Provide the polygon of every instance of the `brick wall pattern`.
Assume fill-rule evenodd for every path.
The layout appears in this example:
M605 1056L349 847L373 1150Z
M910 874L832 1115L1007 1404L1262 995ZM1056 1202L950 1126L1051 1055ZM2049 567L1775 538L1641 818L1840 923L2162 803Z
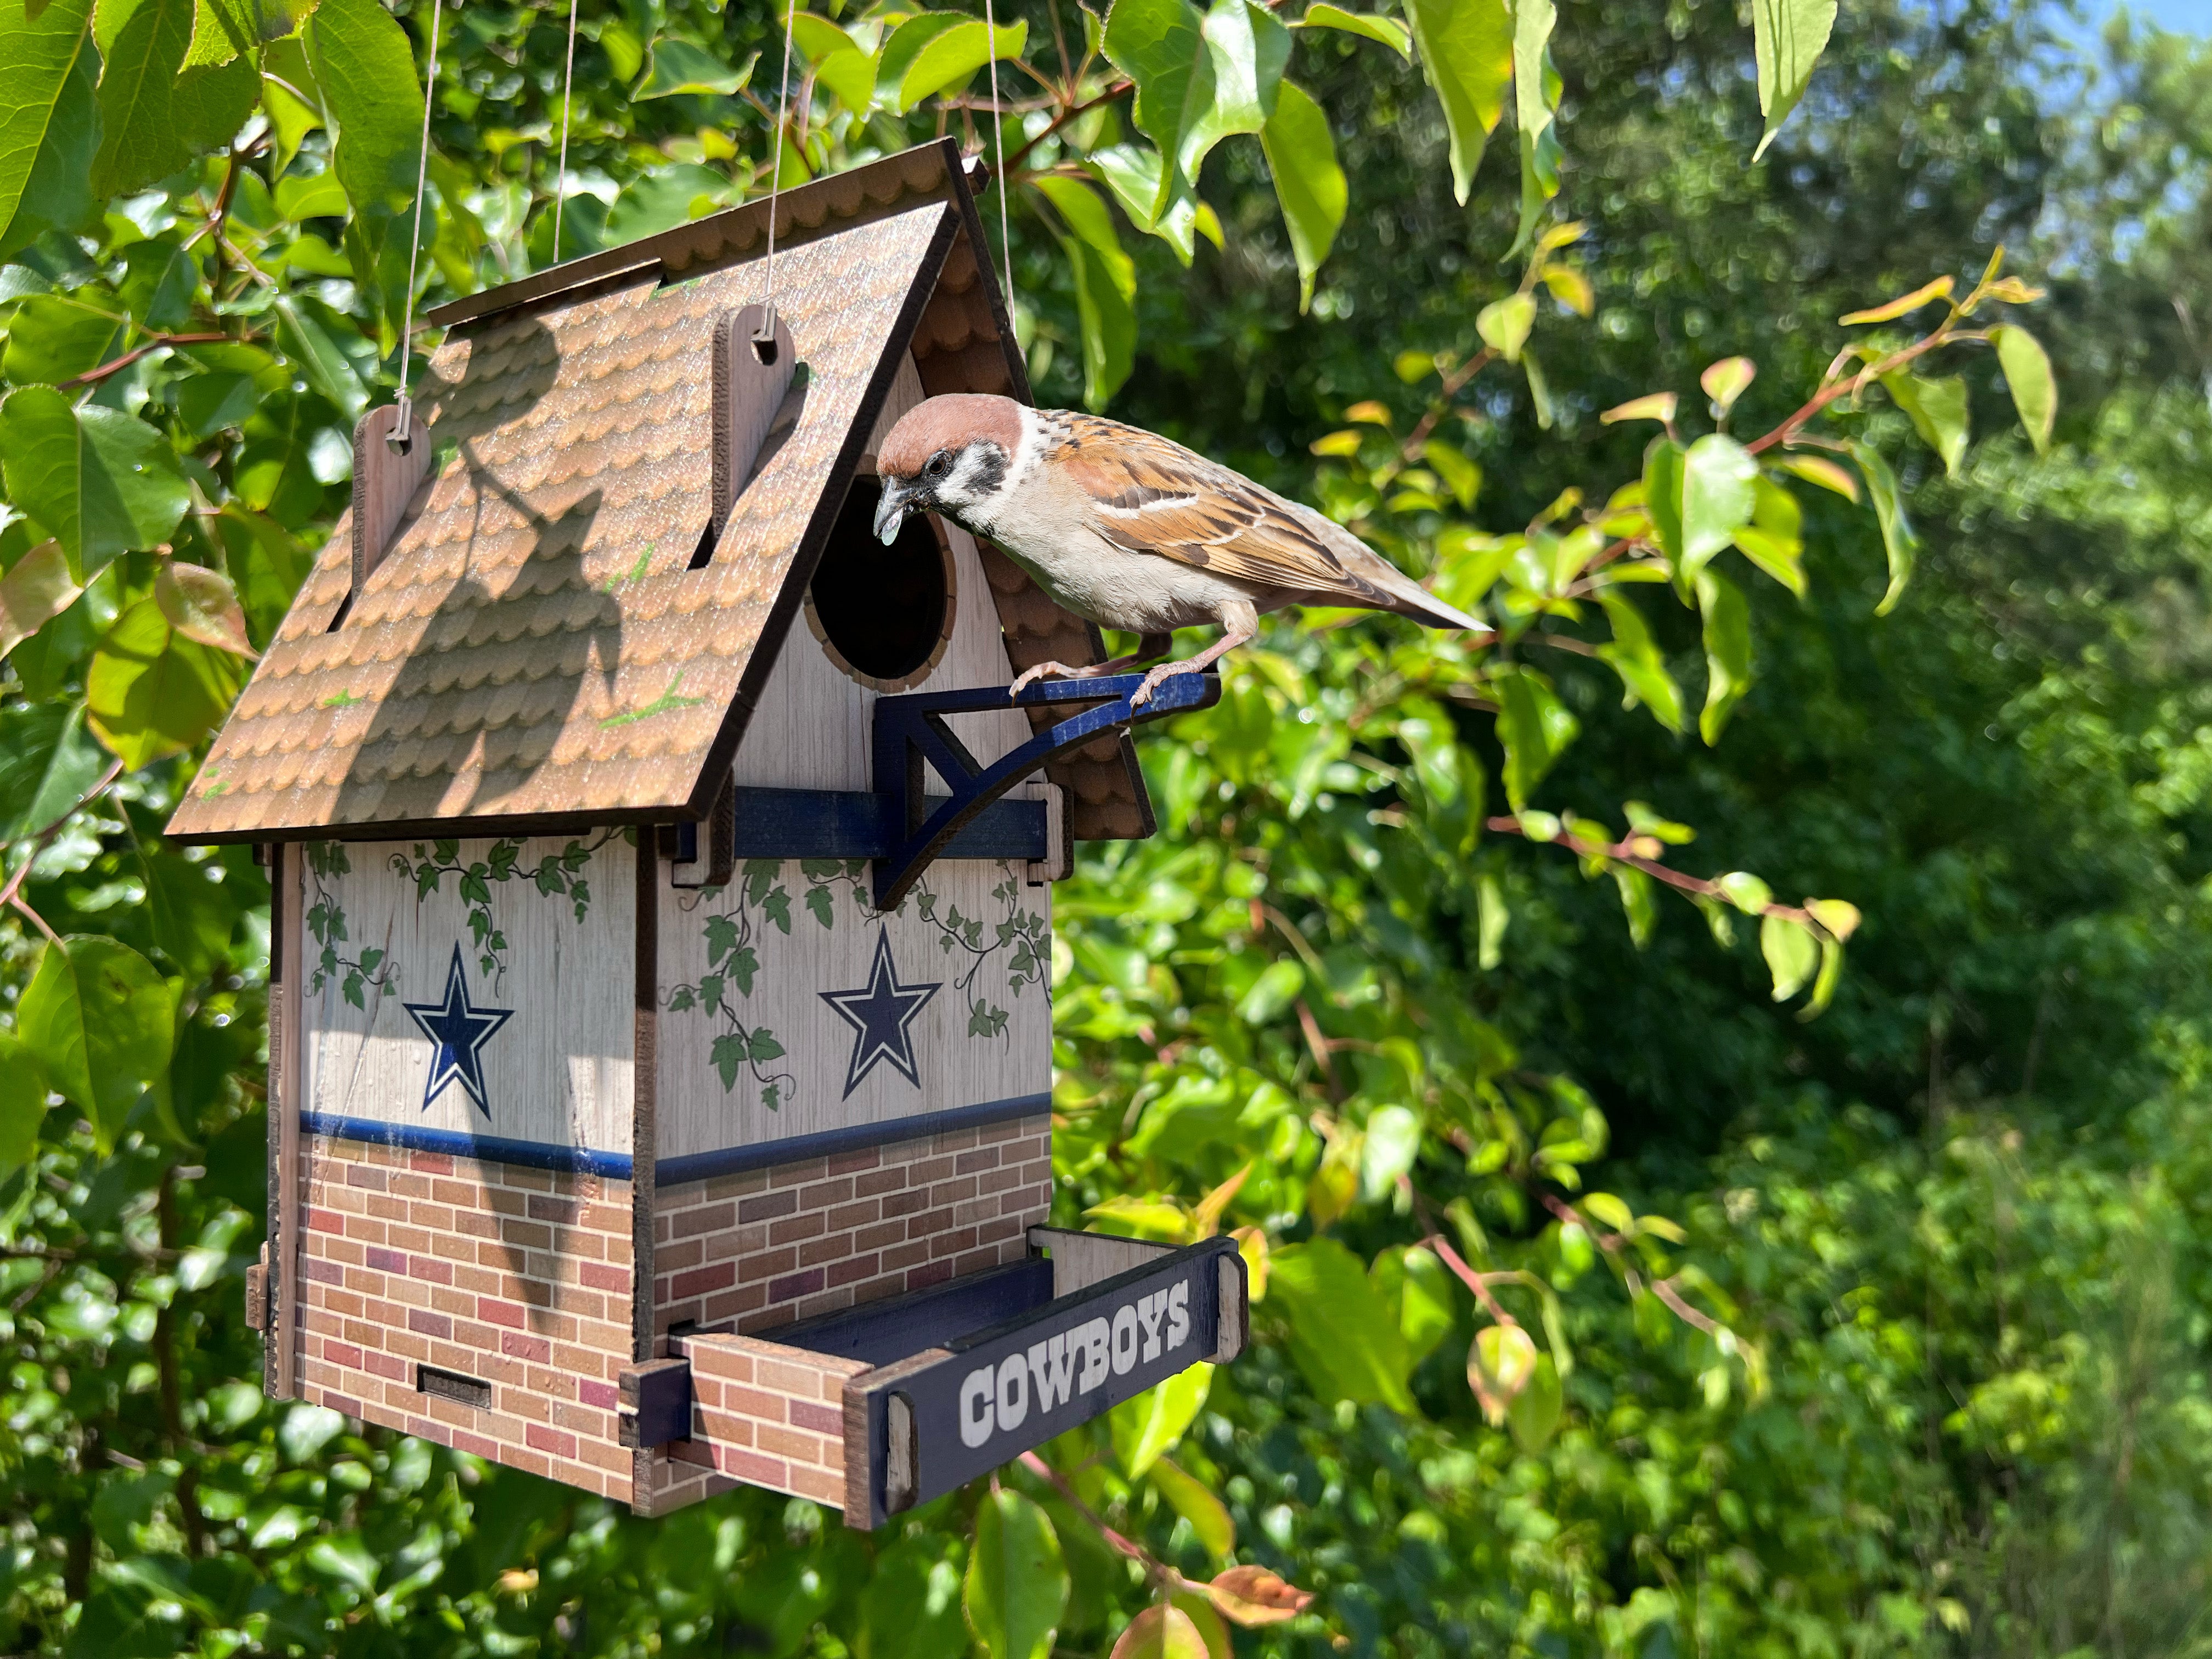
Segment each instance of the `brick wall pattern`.
M629 1182L315 1135L304 1139L302 1397L313 1403L626 1502L632 1498L634 1454L617 1443L617 1376L631 1357L631 1200ZM427 1365L490 1385L488 1407L422 1392L419 1368Z
M742 1483L812 1499L841 1510L844 1502L843 1395L847 1380L872 1368L868 1363L817 1354L733 1334L701 1334L675 1339L670 1346L690 1360L694 1410L693 1438L673 1443L654 1464L654 1486L646 1512L659 1515Z
M931 1285L1024 1257L1027 1227L1044 1221L1050 1198L1049 1119L1042 1115L878 1146L858 1152L665 1187L655 1195L656 1332L664 1338L674 1325L750 1334Z

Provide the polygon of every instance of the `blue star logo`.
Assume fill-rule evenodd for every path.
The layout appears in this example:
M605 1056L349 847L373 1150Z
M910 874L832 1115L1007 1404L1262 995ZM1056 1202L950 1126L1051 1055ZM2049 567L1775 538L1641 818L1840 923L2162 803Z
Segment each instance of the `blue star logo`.
M844 1094L848 1097L878 1063L886 1060L910 1083L920 1085L918 1066L910 1033L911 1022L940 988L940 982L901 985L896 979L885 927L880 927L868 985L856 990L817 993L856 1033Z
M404 1009L434 1047L423 1100L424 1110L448 1085L458 1081L465 1094L487 1117L490 1116L480 1053L483 1044L511 1018L514 1011L472 1006L469 998L460 945L455 943L443 1000L440 1003L403 1003Z

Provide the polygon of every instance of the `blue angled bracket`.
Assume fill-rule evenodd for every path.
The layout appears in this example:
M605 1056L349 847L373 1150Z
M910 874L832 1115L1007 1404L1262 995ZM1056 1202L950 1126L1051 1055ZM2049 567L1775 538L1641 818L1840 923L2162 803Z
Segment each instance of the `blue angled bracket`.
M892 849L872 860L873 903L878 910L893 909L953 836L1014 785L1053 761L1120 728L1212 706L1221 696L1218 676L1191 673L1164 678L1146 703L1133 707L1129 700L1143 682L1141 674L1036 681L1011 700L1004 688L991 687L881 696L873 707L873 783L876 793L900 803ZM1092 705L1036 734L987 768L978 762L948 727L947 715L1071 704ZM933 768L952 793L931 807L924 799L925 768Z

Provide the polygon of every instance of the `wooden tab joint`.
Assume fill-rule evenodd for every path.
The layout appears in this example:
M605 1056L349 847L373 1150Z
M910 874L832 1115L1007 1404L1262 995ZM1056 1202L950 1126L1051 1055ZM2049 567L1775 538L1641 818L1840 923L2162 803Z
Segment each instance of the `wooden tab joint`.
M691 1437L693 1395L689 1358L669 1358L644 1363L621 1370L617 1377L617 1437L619 1445L630 1449L649 1449Z

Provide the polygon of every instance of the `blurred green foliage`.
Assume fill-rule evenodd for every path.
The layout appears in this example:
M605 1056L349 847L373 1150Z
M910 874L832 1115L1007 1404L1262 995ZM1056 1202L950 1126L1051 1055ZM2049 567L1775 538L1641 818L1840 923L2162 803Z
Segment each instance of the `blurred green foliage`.
M2114 37L2108 62L2072 60L2028 5L1855 8L1763 161L1747 166L1790 87L1758 69L1734 7L1534 6L1414 5L1405 18L1218 13L1207 65L1277 96L1133 105L1117 75L1173 78L1127 33L1008 126L1024 338L1044 402L1100 401L1323 506L1505 628L1496 654L1393 624L1310 615L1243 659L1219 706L1145 746L1162 834L1094 853L1057 899L1058 1219L1175 1238L1236 1230L1264 1285L1256 1346L868 1539L811 1504L745 1491L653 1523L476 1460L260 1398L240 1280L262 1231L264 880L244 853L181 852L158 834L187 767L343 500L350 421L397 378L415 117L376 93L426 58L428 8L46 4L3 24L66 137L4 203L0 836L27 912L0 921L1 1648L76 1655L1031 1652L1197 1641L1249 1653L2197 1655L2212 1650L2205 1088L2212 709L2207 696L2212 56L2166 37ZM428 282L450 292L518 273L564 255L670 225L765 185L770 13L639 0L585 10L565 183L556 183L563 12L464 4L448 15L434 129ZM1849 313L1955 272L1962 298L1999 244L2052 295L2028 313L2057 377L2050 455L2025 357L1960 351L1814 427L1917 527L1914 584L1896 599L1899 526L1796 473L1753 478L1711 431L1771 432L1823 382ZM981 24L802 18L803 127L776 150L787 177L977 120ZM1006 6L1047 79L1098 29L1077 10ZM1129 1634L1149 1586L1093 1516L1194 1584ZM1611 410L1669 393L1683 456ZM1551 191L1588 228L1545 246ZM1822 8L1759 0L1760 32ZM1649 869L1699 872L1691 906Z

